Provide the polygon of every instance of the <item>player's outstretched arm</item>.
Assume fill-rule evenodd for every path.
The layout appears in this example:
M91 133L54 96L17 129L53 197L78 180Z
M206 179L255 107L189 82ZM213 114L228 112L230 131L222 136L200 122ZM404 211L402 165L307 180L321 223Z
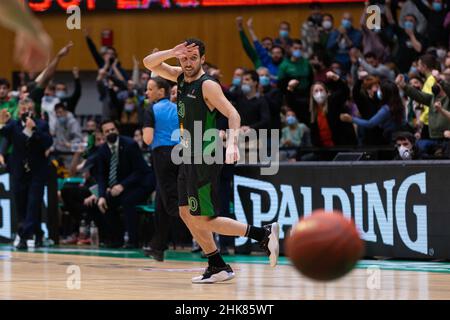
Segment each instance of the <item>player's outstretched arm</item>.
M151 71L156 73L160 76L166 79L171 81L176 82L178 77L182 72L181 67L177 67L171 66L163 62L169 59L174 58L180 59L185 56L191 53L196 47L195 43L188 45L183 43L178 45L171 49L162 51L155 52L147 56L143 61L144 66Z
M50 58L52 43L51 39L43 29L39 21L33 17L30 11L17 0L2 0L0 3L0 24L16 32L15 49L15 59L28 71L37 72L43 70L48 63Z
M239 160L239 154L237 145L239 132L241 125L241 119L239 114L223 93L221 86L218 83L211 80L203 81L202 89L204 97L208 105L215 108L225 116L228 120L229 131L229 135L227 139L226 159L226 163L233 163Z

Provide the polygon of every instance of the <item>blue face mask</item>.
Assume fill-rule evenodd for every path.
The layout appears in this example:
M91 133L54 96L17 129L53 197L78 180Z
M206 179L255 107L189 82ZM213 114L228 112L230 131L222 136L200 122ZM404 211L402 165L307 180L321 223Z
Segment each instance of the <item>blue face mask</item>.
M292 56L296 58L300 58L302 55L302 54L301 50L295 50L292 52Z
M288 116L286 119L287 126L288 125L293 125L297 123L297 120L295 116Z
M343 19L341 22L342 26L346 29L350 29L352 26L352 24L350 20L348 19Z
M65 117L60 117L59 116L58 121L60 125L65 125L67 121L67 118Z
M443 8L442 3L438 2L433 2L432 5L433 9L438 12L440 12L442 9Z
M410 73L414 73L417 74L418 72L417 68L413 66L412 65L409 71Z
M250 93L252 89L250 85L246 84L242 84L241 89L244 94L246 94Z
M267 76L260 76L259 79L260 84L264 87L268 86L269 84L270 86L270 78Z
M232 85L235 86L239 86L241 83L241 78L239 77L234 77L232 81Z
M404 24L404 29L409 30L413 30L414 28L414 23L410 21L405 21Z
M383 97L382 92L379 88L377 91L377 96L379 100L382 100Z
M280 37L283 38L288 38L289 34L289 31L285 30L280 30L279 33Z

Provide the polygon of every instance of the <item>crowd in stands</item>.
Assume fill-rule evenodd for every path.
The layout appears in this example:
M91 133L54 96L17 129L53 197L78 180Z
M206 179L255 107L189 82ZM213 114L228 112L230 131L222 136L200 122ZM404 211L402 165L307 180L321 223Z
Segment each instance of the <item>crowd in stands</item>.
M204 71L219 81L227 97L240 113L243 132L253 129L280 130L281 160L294 161L321 160L320 149L339 147L359 148L370 147L388 147L394 150L392 160L431 159L449 158L450 120L450 0L367 1L366 7L375 3L381 7L381 25L374 28L368 25L366 9L358 17L346 12L340 18L323 11L320 4L313 4L308 19L294 25L282 20L272 35L258 35L253 26L265 21L244 20L241 16L236 18L236 31L251 65L236 66L232 79L225 79L219 67L208 61L204 66ZM61 231L62 243L83 243L78 234L80 221L93 219L100 228L100 239L108 243L108 235L104 235L102 216L95 204L98 199L96 192L97 152L105 142L106 137L98 118L116 120L120 135L132 137L138 145L147 164L151 167L151 152L143 140L142 128L146 110L151 106L146 96L147 84L152 75L147 70L141 70L139 60L135 57L131 73L122 67L117 48L107 47L97 48L89 33L85 31L85 38L90 52L98 67L96 82L98 97L102 107L100 117L93 116L81 124L76 111L83 91L78 69L73 67L74 91L68 93L67 84L53 81L59 62L70 53L72 43L61 49L43 72L38 75L21 73L14 86L5 79L0 79L0 110L7 110L12 119L21 119L20 105L34 106L34 115L48 122L54 145L46 152L57 169L58 177L67 182L58 191L62 211L69 217ZM11 148L7 138L2 138L0 146L0 164L7 167ZM176 104L177 86L172 82L170 100ZM148 204L156 187L154 181L148 189ZM299 153L302 148L311 150L306 156ZM79 182L71 183L69 178L80 178Z

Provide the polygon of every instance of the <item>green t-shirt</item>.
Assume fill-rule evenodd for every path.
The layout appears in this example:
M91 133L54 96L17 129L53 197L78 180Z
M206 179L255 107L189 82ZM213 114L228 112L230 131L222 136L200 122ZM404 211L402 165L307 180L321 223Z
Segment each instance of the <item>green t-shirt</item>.
M279 67L278 76L279 81L286 78L291 79L295 79L299 80L299 84L298 89L304 91L302 90L308 91L312 83L313 75L313 71L311 65L307 59L301 57L300 59L294 62L289 59L284 59Z

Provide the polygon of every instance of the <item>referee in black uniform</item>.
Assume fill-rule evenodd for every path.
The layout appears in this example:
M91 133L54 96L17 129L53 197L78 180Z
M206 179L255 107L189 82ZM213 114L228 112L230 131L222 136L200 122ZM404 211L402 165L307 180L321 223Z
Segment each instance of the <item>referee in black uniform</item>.
M177 184L178 172L178 166L174 164L171 158L171 154L173 147L179 143L179 138L172 139L172 134L179 129L179 124L177 110L177 105L169 101L170 91L170 84L165 79L158 77L149 79L146 94L152 104L145 114L144 127L143 132L144 138L144 142L152 148L152 152L153 166L157 183L155 232L150 244L150 250L146 250L146 255L152 256L156 261L164 261L164 252L167 248L168 237L169 235L170 217L179 217Z

